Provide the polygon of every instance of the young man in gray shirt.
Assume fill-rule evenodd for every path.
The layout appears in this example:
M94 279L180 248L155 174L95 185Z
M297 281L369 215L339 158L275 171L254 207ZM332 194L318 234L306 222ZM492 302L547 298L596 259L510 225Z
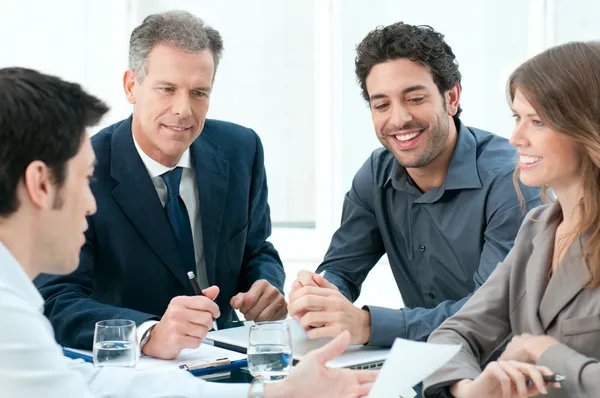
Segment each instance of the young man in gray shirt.
M526 210L520 203L512 183L515 164L515 150L506 139L482 130L465 126L460 119L461 76L453 52L441 34L429 27L396 23L370 32L357 48L356 73L364 98L369 105L376 134L384 148L376 149L357 173L345 198L341 226L335 233L323 262L316 271L326 276L301 270L290 295L289 311L307 330L310 338L338 335L343 330L350 330L353 344L390 346L396 337L422 341L447 318L459 310L474 290L481 285L510 250ZM359 296L361 285L375 264L386 253L405 306L401 310L368 306L361 309L351 305ZM538 190L522 186L526 207L540 205Z

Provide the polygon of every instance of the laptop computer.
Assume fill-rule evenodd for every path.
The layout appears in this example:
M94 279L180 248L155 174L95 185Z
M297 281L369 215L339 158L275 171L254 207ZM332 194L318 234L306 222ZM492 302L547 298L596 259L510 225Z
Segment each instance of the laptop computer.
M390 352L389 348L370 347L360 345L348 346L344 353L326 364L330 367L339 368L362 369L378 369L382 367ZM209 332L206 339L213 342L215 346L219 346L231 350L246 353L248 346L249 326L244 326ZM303 358L307 353L324 345L332 339L330 338L325 338L310 340L307 335L298 322L293 319L287 319L286 322L290 329L291 335L294 364Z

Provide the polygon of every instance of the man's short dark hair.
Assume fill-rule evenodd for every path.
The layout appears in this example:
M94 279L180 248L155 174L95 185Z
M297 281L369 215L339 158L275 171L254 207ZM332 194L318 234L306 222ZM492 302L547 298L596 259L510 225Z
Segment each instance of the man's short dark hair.
M366 79L372 68L378 64L398 59L405 58L423 65L431 71L434 82L442 95L461 81L461 77L456 60L451 48L444 40L444 36L429 26L423 25L416 26L399 22L385 27L379 27L369 33L357 47L357 55L355 61L355 72L365 100L369 103L369 96L366 86ZM459 105L455 118L459 116L462 110Z
M94 126L109 109L104 102L84 91L80 85L64 81L58 77L46 75L31 69L11 67L0 69L0 217L6 217L15 212L19 206L16 190L19 182L24 176L25 170L31 162L38 160L43 162L50 168L55 185L62 186L66 177L66 163L78 153L87 127Z

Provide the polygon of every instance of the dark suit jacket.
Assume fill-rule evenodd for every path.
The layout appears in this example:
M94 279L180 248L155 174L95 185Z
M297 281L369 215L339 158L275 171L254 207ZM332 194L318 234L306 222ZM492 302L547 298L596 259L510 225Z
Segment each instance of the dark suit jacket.
M590 274L584 261L582 247L585 243L585 237L580 237L570 246L550 279L548 277L553 252L555 233L559 223L560 205L556 204L538 207L529 213L516 238L515 245L505 260L499 264L487 281L459 311L440 326L429 338L428 342L446 344L462 344L462 350L448 363L424 381L425 397L448 396L446 386L465 378L475 379L481 372L481 366L497 346L512 336L527 333L535 335L551 335L561 342L550 347L540 357L537 364L546 366L554 372L566 376L561 389L550 388L547 397L600 397L600 288L583 289L590 280Z
M78 269L74 273L64 276L41 276L35 282L46 302L46 315L54 326L57 341L63 345L91 349L95 323L100 320L119 318L134 320L137 324L160 317L174 296L194 294L178 251L175 238L152 181L134 145L130 117L107 128L92 137L97 163L92 190L97 201L98 212L88 218L89 226ZM236 319L229 302L236 293L248 290L255 281L265 279L282 291L285 276L282 264L277 252L267 240L271 232L270 212L267 200L267 185L261 141L254 131L228 122L207 120L202 132L189 149L197 180L205 261L209 283L219 286L220 293L216 300L221 312L220 322Z

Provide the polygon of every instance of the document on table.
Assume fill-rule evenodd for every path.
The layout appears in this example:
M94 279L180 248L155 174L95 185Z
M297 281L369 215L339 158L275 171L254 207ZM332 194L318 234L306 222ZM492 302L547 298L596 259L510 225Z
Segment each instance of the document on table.
M439 369L458 353L461 347L460 345L446 345L432 344L401 339L396 339L391 351L369 395L370 398L395 398L399 397L410 398L414 396L412 388Z
M187 366L216 364L224 358L232 363L246 359L247 355L206 344L202 344L198 349L184 349L176 359L168 361L144 356L140 357L137 367L137 369L150 369L179 367L183 365Z
M184 349L176 359L172 360L164 360L143 356L139 358L136 369L140 370L168 368L181 368L184 366L191 368L198 367L198 372L192 370L192 373L206 373L204 369L215 372L225 368L229 369L246 365L247 355L214 346L205 342L198 349ZM92 363L92 351L64 348L65 355L74 358L80 358Z

